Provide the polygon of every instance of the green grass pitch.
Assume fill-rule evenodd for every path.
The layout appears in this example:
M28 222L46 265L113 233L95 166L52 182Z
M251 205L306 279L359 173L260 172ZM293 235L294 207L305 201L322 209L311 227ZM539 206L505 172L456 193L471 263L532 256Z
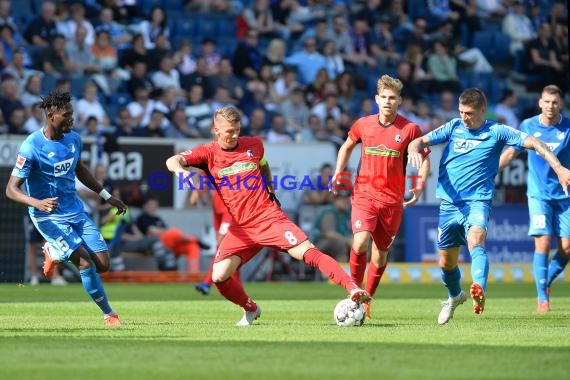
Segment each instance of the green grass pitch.
M559 283L553 288L552 313L537 314L533 284L489 284L486 312L479 316L471 313L470 302L459 307L448 325L440 326L435 322L440 309L438 301L446 296L444 287L435 285L381 285L372 309L373 319L360 328L339 328L333 322L332 309L345 294L341 288L326 283L246 283L246 288L262 308L262 316L253 327L241 328L233 326L241 316L241 309L222 299L215 291L208 298L196 293L191 285L170 285L158 284L130 285L108 284L106 288L112 305L121 315L123 327L106 328L98 310L77 284L65 287L0 285L0 380L62 379L149 379L156 380L179 379L363 379L546 379L567 378L570 368L567 361L570 354L570 283Z

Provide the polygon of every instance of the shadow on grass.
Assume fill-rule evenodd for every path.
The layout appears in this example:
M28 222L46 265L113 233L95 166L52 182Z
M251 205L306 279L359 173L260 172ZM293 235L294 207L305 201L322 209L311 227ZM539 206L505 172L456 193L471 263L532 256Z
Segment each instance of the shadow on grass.
M140 340L130 338L94 339L55 337L31 337L25 338L4 338L0 350L3 363L0 374L4 378L39 378L76 379L80 373L82 379L100 378L141 379L316 379L371 378L405 379L518 378L564 378L567 374L568 347L525 347L452 344L414 344L375 342L276 342L179 340L159 338ZM86 372L82 360L69 360L70 354L75 358L87 358L91 364Z

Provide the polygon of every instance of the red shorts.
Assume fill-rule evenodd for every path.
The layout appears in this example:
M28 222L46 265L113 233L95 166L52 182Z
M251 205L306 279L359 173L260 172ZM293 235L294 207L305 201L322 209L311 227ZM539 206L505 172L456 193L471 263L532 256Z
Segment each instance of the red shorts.
M370 232L375 243L380 251L388 251L399 229L403 213L403 205L391 206L385 205L367 198L357 196L352 198L352 206L351 219L352 229L354 234L361 231L366 231Z
M265 219L261 223L244 225L231 225L226 236L222 241L216 254L214 262L218 262L228 257L233 255L241 257L243 265L256 255L263 247L268 247L276 249L280 251L287 251L292 248L297 246L308 239L305 233L282 212L278 212L272 217Z

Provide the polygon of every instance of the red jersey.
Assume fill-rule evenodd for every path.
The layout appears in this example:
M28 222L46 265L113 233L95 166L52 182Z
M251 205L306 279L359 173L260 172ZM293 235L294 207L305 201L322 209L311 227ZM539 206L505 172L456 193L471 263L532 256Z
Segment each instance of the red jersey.
M202 169L213 178L214 185L236 224L243 225L262 222L270 215L281 210L269 197L263 181L263 176L260 170L260 161L264 155L263 143L259 137L239 137L237 145L233 150L224 150L214 141L181 153L188 165Z
M363 195L388 205L402 204L404 200L406 175L407 155L407 149L410 142L424 135L417 125L398 114L390 126L384 127L379 124L378 113L358 119L351 128L348 134L351 139L362 144L360 164L358 175L355 181L354 192L355 196ZM425 150L424 155L428 154L430 150Z

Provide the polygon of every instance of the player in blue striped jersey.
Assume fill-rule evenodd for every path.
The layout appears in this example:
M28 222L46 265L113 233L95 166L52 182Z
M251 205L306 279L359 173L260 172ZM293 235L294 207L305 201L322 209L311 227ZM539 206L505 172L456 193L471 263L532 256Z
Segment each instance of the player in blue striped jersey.
M528 159L529 170L527 184L528 205L530 218L529 235L534 237L535 249L533 260L533 271L537 292L537 312L550 312L550 288L553 281L564 269L570 257L570 199L567 189L560 186L556 172L550 168L545 160L534 152L528 152ZM543 89L538 104L541 110L540 114L525 120L521 123L520 129L527 134L541 139L557 157L563 166L570 167L570 120L559 112L563 105L563 95L561 89L554 85L548 85ZM510 148L505 150L501 156L500 169L504 167L517 155L520 150ZM553 238L557 238L557 252L548 265L548 256Z
M9 199L27 205L32 221L46 241L44 248L44 274L50 278L58 262L71 261L79 270L84 288L103 313L106 325L120 325L120 319L109 305L99 273L109 270L109 259L107 246L96 226L83 211L83 206L77 196L75 186L75 177L108 202L118 209L118 213L124 213L127 207L122 201L111 196L97 181L81 161L82 142L79 134L73 131L73 112L70 93L53 91L43 99L41 105L45 112L46 120L44 128L30 134L21 145L16 162L6 188L6 194ZM25 181L27 194L20 187Z
M439 264L442 270L442 279L448 290L449 297L443 304L438 319L438 324L445 324L452 318L456 307L466 301L467 295L461 290L460 281L461 274L457 265L460 245L467 245L471 256L471 270L472 284L470 288L470 294L473 300L473 312L481 315L485 306L485 293L489 267L489 262L485 246L491 202L495 189L494 179L498 171L501 152L506 145L525 148L534 150L547 161L557 174L559 182L564 186L570 185L570 170L562 166L556 157L545 144L536 138L494 121L488 121L483 118L487 107L486 97L480 89L472 88L464 91L459 98L459 118L453 119L439 128L412 142L408 148L409 162L412 166L420 167L423 158L419 151L431 145L447 143L440 161L438 182L436 194L441 200L438 231Z

